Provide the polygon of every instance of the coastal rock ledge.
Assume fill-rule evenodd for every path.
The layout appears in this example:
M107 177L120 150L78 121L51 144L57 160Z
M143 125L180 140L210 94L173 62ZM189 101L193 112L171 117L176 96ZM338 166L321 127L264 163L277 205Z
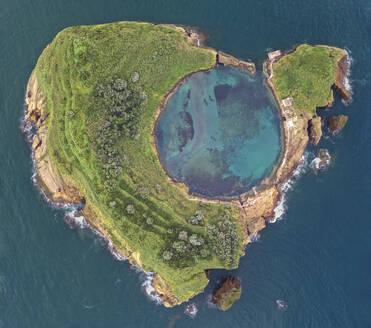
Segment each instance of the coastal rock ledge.
M36 182L50 200L57 203L71 203L84 205L82 212L89 224L109 240L108 247L145 271L154 272L152 284L166 307L181 304L203 291L209 280L204 271L211 269L235 269L240 257L244 254L246 245L275 215L274 210L282 195L282 187L290 178L302 160L302 156L310 138L313 143L318 143L320 136L320 119L314 119L316 109L332 102L332 89L338 90L346 101L350 96L342 80L347 74L346 51L333 47L302 45L287 53L275 52L264 65L267 84L272 91L278 105L282 124L283 145L280 159L270 176L248 192L234 199L208 199L189 194L185 186L171 180L161 167L152 132L155 122L166 102L188 75L197 71L213 69L217 65L230 65L254 74L255 65L199 44L201 40L184 27L133 22L120 22L106 25L73 27L63 30L43 52L28 82L26 94L26 124L32 124L37 131L31 143L36 171ZM109 94L118 94L129 85L146 102L141 109L145 116L140 132L134 131L130 140L120 139L121 146L107 151L103 147L97 157L98 140L105 138L104 131L114 125L106 122L102 130L97 124L101 118L94 115L93 90L97 90L97 84L100 88L96 95L109 89ZM329 91L329 96L316 102L303 96L307 81L297 81L298 90L289 89L281 76L289 76L295 80L299 75L317 81L319 89ZM227 309L242 294L238 278L230 278L213 297L221 309ZM208 233L210 228L216 229L224 224L230 228L235 239L234 247L226 261L221 250L212 247L219 242ZM325 81L332 80L330 85L323 83L314 73L324 60L329 68ZM121 159L114 158L116 165L112 170L112 161L101 164L97 158L114 155L122 149L126 149ZM296 66L292 56L299 56L306 65ZM117 71L105 72L108 62ZM312 133L308 133L310 124L317 126ZM112 76L120 76L111 86ZM115 53L117 57L106 57L107 53ZM305 67L307 74L298 71ZM105 51L108 46L112 48L110 52ZM124 115L116 120L121 122ZM109 45L104 41L109 37Z

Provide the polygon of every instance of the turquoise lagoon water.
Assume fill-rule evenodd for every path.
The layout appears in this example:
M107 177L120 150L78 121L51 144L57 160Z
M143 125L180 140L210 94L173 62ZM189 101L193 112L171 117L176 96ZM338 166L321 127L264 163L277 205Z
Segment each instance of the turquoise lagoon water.
M236 196L248 190L271 172L280 152L280 131L277 107L269 91L263 84L263 74L259 72L253 77L242 71L227 67L219 67L207 72L198 72L190 76L171 97L159 118L156 129L157 144L161 160L167 171L175 180L185 182L189 187L191 193L195 193L210 197L225 196Z
M323 0L319 1L297 0L203 0L145 0L137 1L115 0L68 0L64 1L36 0L1 0L0 13L0 322L0 328L150 328L156 327L197 328L366 328L371 327L371 123L371 4L369 0ZM228 272L215 270L211 274L211 281L205 292L192 300L198 307L198 313L193 319L184 313L185 305L168 309L153 302L143 290L144 276L124 261L116 261L99 237L86 228L71 229L63 219L66 210L54 208L47 204L31 180L33 171L29 148L20 130L27 80L41 52L59 31L68 26L82 24L97 24L120 20L138 20L181 24L200 27L207 35L209 45L241 58L254 60L259 70L270 49L288 49L297 43L328 44L349 49L352 59L351 80L354 100L346 107L336 96L334 106L320 115L347 114L350 118L346 127L338 136L330 136L326 129L319 146L327 148L332 156L332 165L326 173L314 175L305 165L301 176L286 195L285 210L281 220L266 227L258 241L247 246L245 256L241 258L238 269L229 272L241 279L243 291L240 299L226 312L218 311L207 302L217 281ZM277 308L276 299L284 299L289 305L284 312ZM309 162L316 150L309 146L307 153Z

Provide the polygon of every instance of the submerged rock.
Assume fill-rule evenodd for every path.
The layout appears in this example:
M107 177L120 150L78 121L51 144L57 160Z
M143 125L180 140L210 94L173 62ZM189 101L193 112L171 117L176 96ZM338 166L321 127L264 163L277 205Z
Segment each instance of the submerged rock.
M198 311L198 309L195 303L194 303L187 305L185 309L185 313L193 318L194 317L195 317Z
M321 138L322 134L321 121L321 117L313 117L309 122L309 134L310 142L315 145L317 145L319 142Z
M217 304L219 309L225 311L229 309L233 304L236 301L240 298L241 294L241 287L239 279L235 277L228 277L222 284L214 293L212 299L212 303Z
M344 128L348 120L348 116L344 115L340 115L338 116L333 116L329 117L328 122L328 126L329 130L331 133L335 133L338 132Z
M317 171L325 169L329 166L331 159L331 157L327 149L319 149L317 155L317 157L311 162L310 166L315 173L317 173Z
M280 299L276 300L276 303L279 310L286 310L287 308L287 302L283 300L278 300Z

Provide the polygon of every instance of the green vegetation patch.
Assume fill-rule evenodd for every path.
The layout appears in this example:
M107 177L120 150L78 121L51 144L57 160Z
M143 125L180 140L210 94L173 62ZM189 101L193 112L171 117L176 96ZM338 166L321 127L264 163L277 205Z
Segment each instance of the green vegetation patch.
M273 83L280 101L288 97L293 97L293 106L301 113L302 111L314 114L317 107L326 106L333 98L333 92L331 88L335 81L335 74L338 65L338 61L346 54L344 50L337 48L325 46L312 46L304 44L297 47L294 52L280 58L277 62L273 64Z
M238 211L235 207L218 204L208 204L188 200L183 193L170 183L159 161L151 134L158 108L165 94L185 75L198 70L211 68L215 62L215 55L213 51L192 46L183 33L171 27L144 23L122 22L104 25L71 27L60 32L42 54L35 69L40 87L46 99L49 125L47 144L48 155L59 173L69 181L74 181L85 196L90 210L96 213L95 222L103 227L118 249L127 249L135 253L146 268L155 271L165 280L176 297L182 302L202 291L208 282L203 270L211 268L233 268L237 266L242 244L240 229L236 222ZM213 234L209 228L214 227Z

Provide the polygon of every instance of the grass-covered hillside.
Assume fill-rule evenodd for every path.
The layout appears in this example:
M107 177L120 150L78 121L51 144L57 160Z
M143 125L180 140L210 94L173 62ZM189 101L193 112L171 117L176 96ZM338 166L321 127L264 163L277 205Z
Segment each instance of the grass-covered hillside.
M129 250L136 262L158 273L168 284L172 292L180 302L202 291L208 281L203 270L210 268L236 268L241 251L240 229L236 223L237 212L235 208L224 205L202 203L188 200L176 187L170 184L160 164L151 134L157 109L166 93L186 74L214 66L215 54L210 50L194 47L182 32L171 27L141 23L120 22L106 25L70 27L60 32L42 54L35 69L39 85L46 100L46 110L50 113L48 121L47 153L58 173L68 181L73 181L86 198L87 208L94 214L89 218L106 232L118 249Z
M331 88L335 81L335 74L337 67L337 62L346 54L344 50L337 48L325 46L312 46L304 44L297 47L294 52L280 58L277 62L273 64L273 82L280 100L290 97L293 97L293 104L296 109L314 114L316 107L326 106L333 99L333 92Z

